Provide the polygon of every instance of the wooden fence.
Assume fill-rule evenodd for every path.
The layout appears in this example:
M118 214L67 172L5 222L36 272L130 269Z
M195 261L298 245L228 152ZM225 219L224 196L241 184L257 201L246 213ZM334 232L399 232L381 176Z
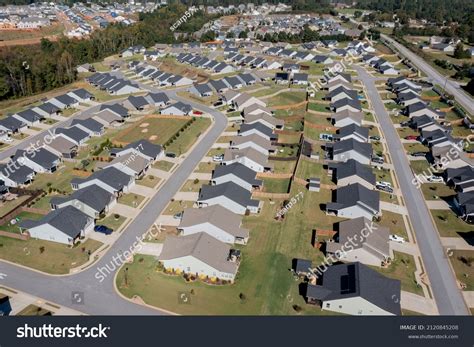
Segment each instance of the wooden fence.
M10 238L17 239L25 241L29 239L30 238L29 234L25 233L26 234L21 234L4 231L0 230L0 236L2 236Z
M286 199L290 198L290 194L288 193L272 193L268 192L254 191L252 195L254 197L264 198L281 199Z

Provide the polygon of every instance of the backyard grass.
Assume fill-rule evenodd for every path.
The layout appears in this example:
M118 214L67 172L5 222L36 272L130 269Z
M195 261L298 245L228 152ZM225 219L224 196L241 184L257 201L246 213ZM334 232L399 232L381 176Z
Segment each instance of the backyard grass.
M38 190L43 190L48 191L50 188L67 194L72 192L72 188L70 182L73 177L74 162L65 162L53 173L44 173L36 175L33 182L29 185L29 189Z
M331 176L328 175L326 169L324 169L323 164L317 163L302 159L300 159L298 165L295 176L305 180L309 180L309 178L320 178L322 184L329 184L327 185L333 184Z
M449 210L430 210L441 237L460 237L459 234L466 233L474 231L474 226L469 224L465 222L456 215L453 211Z
M99 225L104 225L115 231L125 222L126 218L123 216L115 214L111 214L103 219L97 220L96 224ZM119 216L118 217L118 218L115 217Z
M26 220L37 220L42 219L43 215L35 213L27 212L23 211L18 214L14 219L16 219L16 223L13 225L9 222L4 223L6 224L0 225L0 230L15 233L20 233L20 230L17 224L21 221Z
M100 242L90 239L71 248L68 246L54 242L32 239L24 241L0 236L0 258L11 262L52 274L67 274L71 268L75 268L87 262L89 258L88 251L92 253L102 245Z
M163 214L168 215L173 215L177 213L182 212L184 209L193 207L194 203L195 202L190 201L178 200L173 200L175 201L170 201L170 202L165 209L164 208Z
M275 172L273 173L293 173L296 163L296 161L280 161L270 160L269 163L271 163L274 167L273 171Z
M464 250L456 250L452 252L450 257L451 263L454 269L458 281L466 285L466 287L462 290L470 291L474 291L474 251Z
M290 179L276 179L264 178L263 181L263 190L264 192L273 193L287 193L289 188L290 183Z
M280 134L278 136L278 143L285 144L297 144L301 141L300 140L301 135L300 134L295 132L296 133Z
M455 191L446 185L442 183L426 183L421 185L421 189L423 193L425 200L435 200L437 199L449 197L455 195L456 193Z
M330 198L330 191L322 191L319 193L307 194L289 210L284 220L279 222L274 219L275 214L281 209L282 205L266 200L260 215L244 217L243 227L250 229L251 235L248 245L241 247L242 259L236 281L233 285L217 286L206 285L201 282L186 283L182 277L165 275L155 270L157 263L153 257L137 255L132 263L127 265L127 286L124 282L124 272L122 268L117 277L117 287L126 297L140 296L146 303L182 314L243 315L307 315L333 314L314 306L306 305L299 291L299 282L295 280L290 271L292 258L303 258L312 260L315 267L323 262L323 254L311 245L312 232L316 225L331 228L338 218L327 216L318 206ZM178 299L181 293L188 293L190 304L184 304ZM303 309L298 313L293 308L295 304ZM298 194L298 190L293 189L291 195Z
M403 237L407 240L408 237L404 221L402 215L389 211L384 210L382 216L381 221L377 222L379 225L384 226L389 228L391 234L395 234Z
M401 127L396 129L400 137L400 138L404 138L411 135L418 136L419 136L419 132L409 127Z
M42 316L51 315L51 312L45 309L35 305L31 304L30 304L18 313L17 312L17 316Z
M125 194L119 197L118 202L119 203L132 207L136 207L140 205L145 198L144 196L132 193L127 193L129 194Z
M185 192L199 192L202 186L203 185L208 183L208 181L200 180L187 180L184 184L180 191Z
M24 196L19 196L15 199L10 201L1 202L0 205L0 216L3 216L7 214L14 209L19 206L26 200L31 196L28 195L22 195Z
M161 180L161 179L152 175L147 175L142 178L137 180L136 179L136 184L142 185L151 188L155 188Z
M291 105L300 103L306 100L306 92L303 92L294 91L290 92L283 92L277 95L266 100L268 108L269 107L278 106Z
M384 275L391 278L397 279L401 281L401 289L415 294L423 296L423 291L421 287L416 282L414 272L416 271L416 267L415 262L413 256L400 252L394 251L394 259L392 259L392 263L386 268L373 267L378 271Z
M322 104L318 103L310 102L308 106L308 109L313 111L320 112L330 112L329 110L329 106L326 104Z
M212 162L201 162L197 167L195 171L195 172L200 173L210 173L214 170L217 165L216 163Z
M152 167L154 168L168 172L170 171L175 164L171 162L164 160L160 160L153 164Z

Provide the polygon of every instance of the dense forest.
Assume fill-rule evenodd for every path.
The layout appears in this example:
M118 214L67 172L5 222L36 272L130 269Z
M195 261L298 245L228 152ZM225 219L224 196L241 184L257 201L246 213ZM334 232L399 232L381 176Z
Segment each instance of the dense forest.
M140 21L131 26L111 25L104 30L94 31L89 40L82 40L63 38L55 42L43 39L39 45L5 47L0 50L0 100L8 98L25 96L52 89L74 81L76 77L74 67L82 63L98 61L127 47L140 44L148 47L158 42L167 43L176 42L173 33L168 28L181 17L186 10L186 6L178 4L173 4L151 13L140 15ZM193 33L201 28L204 23L215 18L199 11L194 14L188 21L180 25L179 32Z

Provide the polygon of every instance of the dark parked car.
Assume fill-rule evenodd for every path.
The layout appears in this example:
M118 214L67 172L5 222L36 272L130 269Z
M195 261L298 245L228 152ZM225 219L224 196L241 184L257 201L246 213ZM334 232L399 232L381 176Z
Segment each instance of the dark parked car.
M369 139L375 141L380 141L381 140L380 136L370 136Z
M169 152L165 154L167 158L168 157L171 158L176 158L176 154L171 152Z
M426 152L413 152L409 154L412 156L415 157L424 157L426 156Z
M400 126L403 127L408 127L409 126L409 122L408 121L404 121L400 123Z
M382 157L372 157L371 161L374 163L379 164L384 164L384 158Z
M94 231L97 232L104 233L102 234L108 235L112 234L113 230L112 229L107 227L103 225L97 225L94 227Z
M393 188L385 185L378 185L377 183L376 188L379 190L384 191L389 193L393 193Z

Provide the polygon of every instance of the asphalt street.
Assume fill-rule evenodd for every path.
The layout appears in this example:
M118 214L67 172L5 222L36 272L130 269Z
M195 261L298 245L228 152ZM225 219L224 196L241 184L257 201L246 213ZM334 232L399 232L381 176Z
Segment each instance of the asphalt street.
M387 35L381 34L382 37L389 42L406 57L410 59L414 65L415 65L431 79L433 83L439 84L441 86L449 93L453 95L458 102L472 115L474 115L474 99L463 90L461 88L458 83L452 81L448 78L440 73L422 58L417 55L405 47L389 37Z
M413 227L426 271L430 280L432 290L440 315L470 315L461 292L456 283L456 279L451 269L446 252L443 248L436 228L430 214L421 191L412 182L414 177L402 144L399 137L374 83L375 79L371 76L360 66L354 66L358 73L360 79L366 87L368 95L383 131L405 202Z
M158 192L142 210L138 216L129 224L118 239L101 259L91 267L79 273L65 276L50 276L0 261L0 272L7 275L0 284L34 295L57 304L67 306L90 315L146 315L167 314L165 312L138 305L125 300L116 293L114 286L115 270L101 282L97 275L98 269L107 267L113 269L113 260L132 247L142 235L150 229L158 216L212 146L227 126L227 117L222 113L203 105L176 96L174 92L168 92L169 96L176 100L180 100L192 105L196 109L212 115L214 122L210 129L202 138ZM78 293L83 300L79 303L73 299L74 293ZM33 137L25 146L34 139Z

